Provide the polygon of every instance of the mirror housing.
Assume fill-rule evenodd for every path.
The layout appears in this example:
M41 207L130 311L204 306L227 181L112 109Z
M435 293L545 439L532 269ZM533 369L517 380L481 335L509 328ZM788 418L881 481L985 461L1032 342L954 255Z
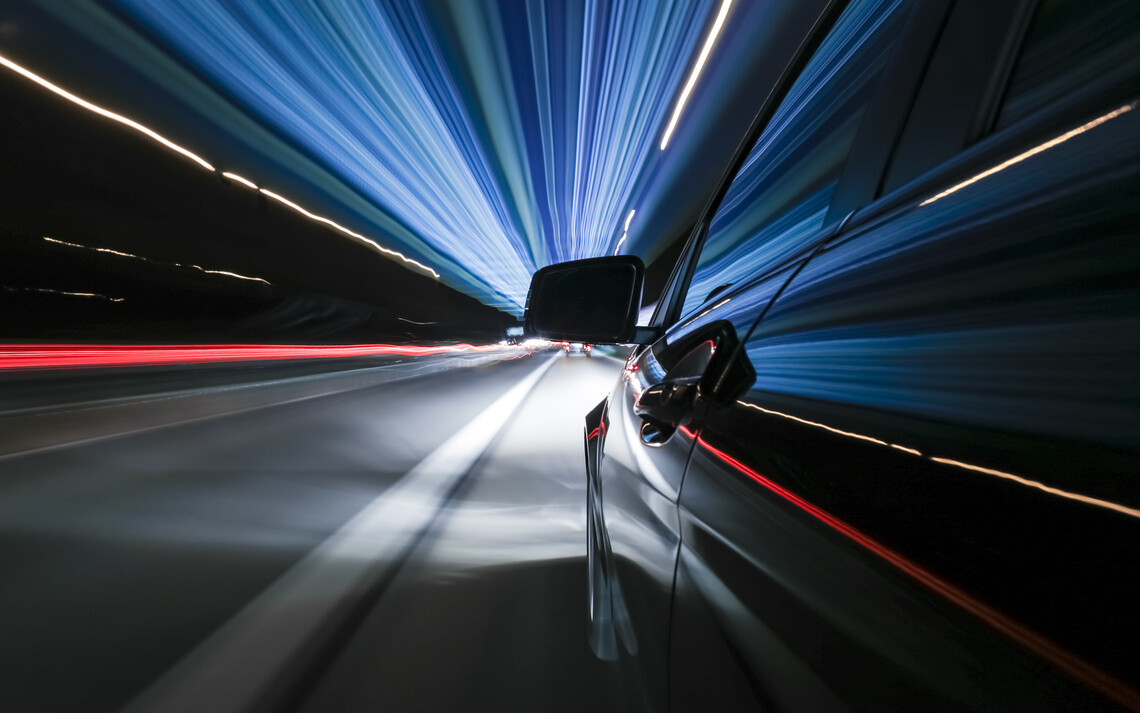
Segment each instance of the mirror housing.
M530 337L597 344L634 343L645 267L639 257L623 255L580 260L554 264L538 270L533 276L525 310L525 334Z

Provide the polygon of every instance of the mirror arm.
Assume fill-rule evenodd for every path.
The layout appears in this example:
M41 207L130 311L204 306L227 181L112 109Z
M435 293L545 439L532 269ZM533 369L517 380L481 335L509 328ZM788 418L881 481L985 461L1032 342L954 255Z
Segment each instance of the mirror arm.
M640 326L635 329L633 339L633 343L641 345L650 344L658 340L664 331L661 327L646 326L644 327Z

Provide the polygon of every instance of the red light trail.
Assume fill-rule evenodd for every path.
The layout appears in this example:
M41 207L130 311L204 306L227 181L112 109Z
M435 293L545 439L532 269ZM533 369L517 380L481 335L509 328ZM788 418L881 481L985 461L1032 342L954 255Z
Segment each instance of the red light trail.
M505 345L479 345L463 344L439 346L392 345L384 344L350 345L257 345L239 344L217 345L35 345L0 345L0 371L26 369L167 365L269 360L366 357L371 356L422 356L499 351L523 351L524 347Z
M1125 684L1029 628L977 599L843 521L761 474L709 443L695 431L682 427L683 432L698 443L706 452L808 514L877 555L928 588L976 617L1014 641L1036 653L1080 681L1134 710L1140 710L1140 695Z

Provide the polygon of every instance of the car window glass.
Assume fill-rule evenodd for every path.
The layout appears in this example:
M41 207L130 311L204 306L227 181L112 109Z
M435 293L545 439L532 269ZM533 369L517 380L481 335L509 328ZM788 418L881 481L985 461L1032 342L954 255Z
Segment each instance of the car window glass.
M788 93L736 175L711 222L681 314L692 315L716 288L728 284L738 285L797 252L809 242L823 224L841 169L852 145L860 118L871 96L901 22L901 0L856 0L845 10Z
M1033 18L998 115L996 128L1002 128L1054 103L1134 59L1140 36L1140 3L1135 0L1043 0Z
M739 338L744 338L757 318L764 310L793 273L800 263L798 262L769 275L764 279L751 285L748 290L730 295L723 295L713 300L670 330L665 339L670 344L685 341L687 336L716 321L726 321L731 323Z
M1048 141L1024 159L982 171L978 176L846 235L811 260L747 339L747 353L758 375L755 389L951 422L1067 438L1088 437L1135 443L1135 424L1121 416L1124 395L1140 393L1134 355L1140 340L1135 321L1140 289L1134 275L1140 260L1140 207L1134 199L1133 167L1140 145L1140 111L1109 114L1097 125L1063 141Z

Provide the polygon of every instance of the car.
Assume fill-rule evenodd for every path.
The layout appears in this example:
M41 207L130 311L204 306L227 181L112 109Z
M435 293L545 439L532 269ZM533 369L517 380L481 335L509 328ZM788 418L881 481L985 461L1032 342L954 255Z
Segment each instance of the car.
M550 265L534 274L525 314L526 331L541 338L634 346L617 385L585 421L588 639L595 654L621 674L627 709L661 711L1036 711L1139 710L1140 443L1140 4L1126 0L773 2L769 84L756 86L756 120L684 246L648 323L637 324L645 267L636 256L621 255Z
M589 356L593 347L589 344L585 344L578 342L562 342L562 350L568 355L578 355Z

